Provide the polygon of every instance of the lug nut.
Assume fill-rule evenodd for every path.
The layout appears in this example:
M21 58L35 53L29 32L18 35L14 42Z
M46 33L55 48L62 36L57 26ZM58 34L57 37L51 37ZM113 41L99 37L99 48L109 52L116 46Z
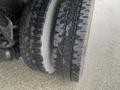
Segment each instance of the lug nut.
M15 55L15 53L14 49L0 49L0 59L3 60L10 60L14 59Z

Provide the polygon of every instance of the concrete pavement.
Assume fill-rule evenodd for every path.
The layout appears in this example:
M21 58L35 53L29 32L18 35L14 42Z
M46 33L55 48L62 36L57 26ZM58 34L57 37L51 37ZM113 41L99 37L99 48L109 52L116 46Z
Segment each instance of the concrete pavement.
M33 71L26 66L22 60L18 60L18 61L15 60L11 62L1 62L0 65L0 90L120 90L120 19L120 0L96 0L95 8L94 13L91 30L89 42L86 59L85 62L85 66L83 76L81 79L80 83L76 83L68 82L58 78L35 71Z

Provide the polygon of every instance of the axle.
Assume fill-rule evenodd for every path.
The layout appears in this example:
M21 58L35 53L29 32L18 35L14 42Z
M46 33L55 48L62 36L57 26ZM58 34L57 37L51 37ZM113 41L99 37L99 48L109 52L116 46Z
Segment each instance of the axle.
M0 59L7 60L5 59L9 60L14 58L18 55L19 51L18 42L19 42L18 37L19 33L19 29L15 27L18 27L19 25L19 20L22 14L23 8L24 10L25 3L21 0L0 0Z

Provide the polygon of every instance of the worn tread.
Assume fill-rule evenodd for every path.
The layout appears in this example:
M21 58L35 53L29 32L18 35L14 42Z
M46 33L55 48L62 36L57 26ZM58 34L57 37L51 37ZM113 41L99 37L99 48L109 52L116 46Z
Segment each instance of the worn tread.
M43 62L43 58L41 54L41 48L42 44L41 40L42 32L45 20L47 8L48 5L50 0L35 0L31 2L26 9L23 15L23 17L21 21L22 25L21 23L20 38L20 44L21 54L25 63L30 67L33 69L43 71L41 72L45 72L45 69L42 63Z
M60 75L65 78L69 79L73 81L79 81L79 76L81 73L79 72L83 71L80 69L83 69L83 63L82 59L85 55L86 47L85 41L89 39L84 37L89 34L86 34L90 31L87 31L88 18L91 1L92 0L61 0L59 9L57 14L56 23L54 29L53 47L53 59L55 60L56 68L56 72L59 76Z

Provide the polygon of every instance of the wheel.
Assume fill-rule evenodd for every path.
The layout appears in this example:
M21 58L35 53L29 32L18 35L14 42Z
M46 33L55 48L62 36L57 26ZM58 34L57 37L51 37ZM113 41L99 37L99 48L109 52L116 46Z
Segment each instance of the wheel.
M91 8L92 0L60 0L58 9L56 12L56 17L54 26L53 43L52 42L53 50L53 58L55 62L55 65L56 73L61 76L67 79L74 81L79 81L79 78L82 73L83 69L85 55L87 42L88 40L89 31L88 26L90 19L89 21L89 16L91 12L90 13Z
M48 59L52 58L50 56L50 44L49 46L50 40L50 36L51 18L53 13L48 12L51 10L53 11L54 9L55 8L50 5L52 5L51 3L55 4L54 0L33 0L33 2L28 6L24 12L23 17L21 21L22 25L21 23L20 36L20 47L21 55L26 64L33 69L39 70L43 72L53 73L55 71L51 61Z

